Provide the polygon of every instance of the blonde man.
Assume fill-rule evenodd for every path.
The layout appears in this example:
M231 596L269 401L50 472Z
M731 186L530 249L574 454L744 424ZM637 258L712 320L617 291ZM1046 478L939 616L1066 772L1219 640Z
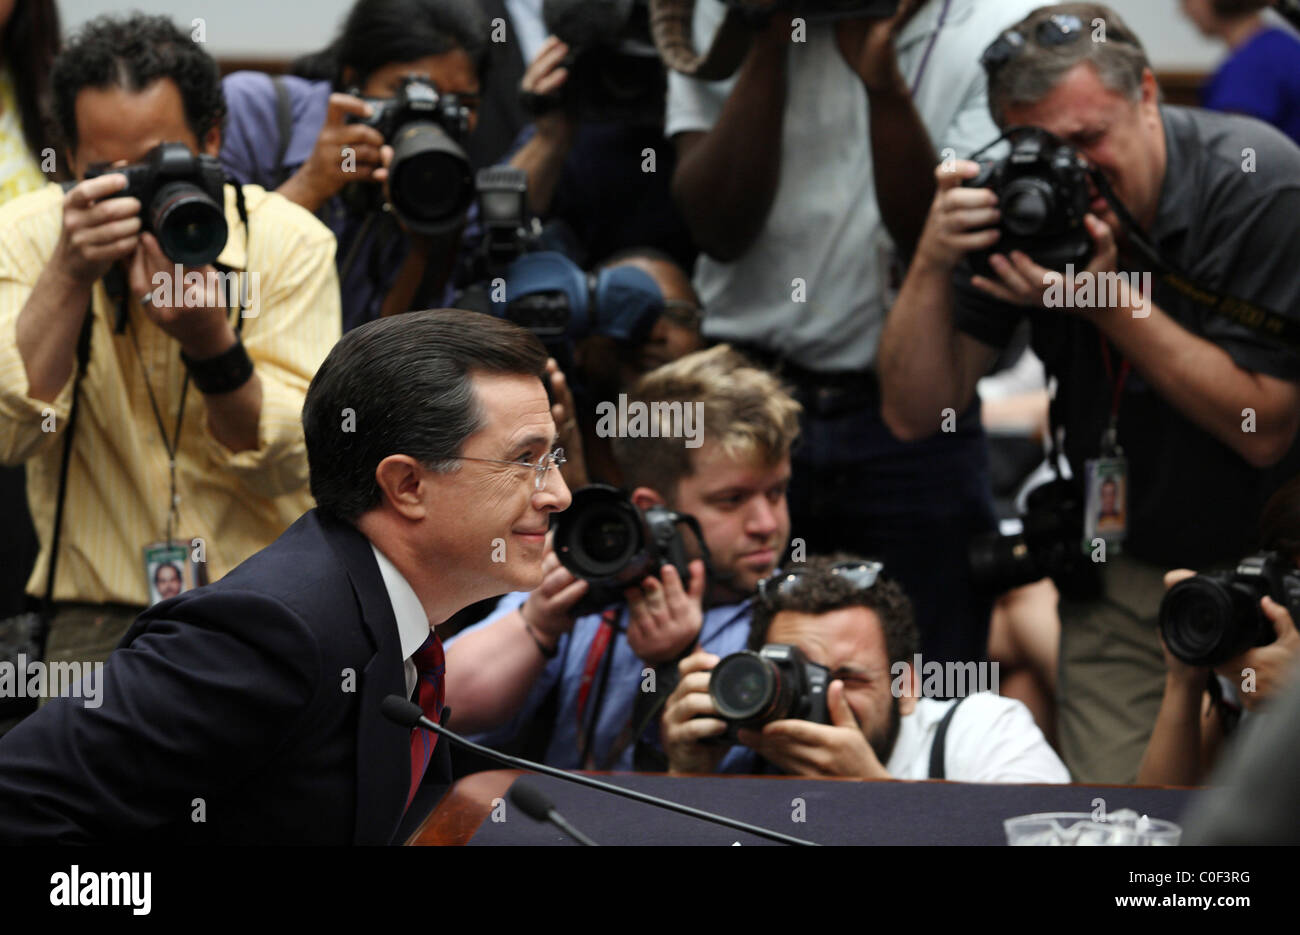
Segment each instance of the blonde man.
M492 615L448 643L447 704L456 712L454 726L493 746L511 745L561 768L662 769L657 733L660 705L671 691L677 661L697 647L720 656L743 648L749 632L750 600L759 580L776 569L790 536L786 494L790 478L790 450L797 436L799 405L771 375L724 345L683 357L646 374L603 424L615 431L614 447L632 503L643 511L659 504L696 518L711 555L711 573L697 558L686 583L670 565L625 591L622 598L601 611L576 617L573 609L588 591L588 582L575 578L548 548L542 585L532 592L506 595Z

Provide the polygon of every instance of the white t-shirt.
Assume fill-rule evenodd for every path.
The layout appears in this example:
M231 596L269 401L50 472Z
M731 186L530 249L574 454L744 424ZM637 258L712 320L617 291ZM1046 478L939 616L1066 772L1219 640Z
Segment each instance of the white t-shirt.
M1071 781L1068 770L1041 733L1028 710L1021 702L986 692L969 695L962 701L948 727L945 745L945 779L976 783L1067 783ZM886 767L893 778L911 780L928 779L932 745L939 724L954 702L924 698L919 700L913 713L901 719L899 734Z
M839 52L833 25L808 25L805 42L790 44L781 158L781 177L765 226L750 249L736 262L723 264L701 254L695 272L695 286L707 310L702 329L709 339L748 342L777 352L803 366L822 371L863 369L873 364L885 314L898 283L890 283L893 246L876 205L866 89ZM940 160L948 149L963 159L1000 135L987 109L986 81L978 58L1000 32L1040 6L1043 0L930 0L894 41L901 71L915 91L914 101ZM670 71L665 135L709 130L717 120L736 78L709 84ZM696 49L706 50L726 10L717 0L697 0L693 25Z

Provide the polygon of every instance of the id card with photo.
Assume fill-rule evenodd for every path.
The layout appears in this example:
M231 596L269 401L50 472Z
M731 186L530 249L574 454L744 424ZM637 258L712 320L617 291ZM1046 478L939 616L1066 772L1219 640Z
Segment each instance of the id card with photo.
M157 542L145 546L143 550L144 571L151 605L175 596L202 584L200 570L192 558L190 549L185 543L188 539L170 542Z
M1086 543L1090 543L1096 538L1101 538L1109 544L1119 543L1124 540L1127 528L1127 459L1121 456L1090 459L1085 464L1086 495L1084 532Z

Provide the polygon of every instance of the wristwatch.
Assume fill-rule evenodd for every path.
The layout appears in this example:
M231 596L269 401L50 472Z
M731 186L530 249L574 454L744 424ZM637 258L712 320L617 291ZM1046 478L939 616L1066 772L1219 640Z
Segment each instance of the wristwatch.
M252 377L254 370L253 363L237 334L235 343L228 349L215 357L196 361L181 351L181 359L196 387L206 395L229 393L240 388Z

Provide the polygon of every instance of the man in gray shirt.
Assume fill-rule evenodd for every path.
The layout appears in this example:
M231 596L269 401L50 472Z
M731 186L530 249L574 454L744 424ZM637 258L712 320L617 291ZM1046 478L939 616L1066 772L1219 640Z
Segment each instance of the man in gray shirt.
M973 163L959 162L937 176L939 188L918 252L881 342L885 419L902 434L919 438L937 430L944 407L963 408L988 364L1026 315L1031 322L1033 347L1058 385L1051 413L1075 477L1087 477L1090 461L1122 453L1127 465L1126 540L1095 566L1100 581L1091 594L1061 599L1060 749L1078 782L1133 782L1161 700L1164 665L1155 626L1166 569L1233 564L1253 547L1255 520L1271 492L1300 469L1300 353L1203 307L1157 277L1125 276L1116 296L1059 308L1062 280L1018 251L998 255L997 198L991 190L960 185L978 171ZM1114 12L1098 4L1078 3L1046 8L1015 27L1018 52L990 67L990 105L999 124L1040 126L1073 145L1105 177L1159 252L1200 286L1253 302L1294 320L1300 311L1300 150L1278 131L1253 119L1163 105L1142 46ZM1094 191L1087 226L1097 252L1079 284L1108 274L1153 272L1132 255L1131 241L1111 207ZM993 249L991 278L956 271L967 251ZM1108 451L1112 426L1119 451Z

